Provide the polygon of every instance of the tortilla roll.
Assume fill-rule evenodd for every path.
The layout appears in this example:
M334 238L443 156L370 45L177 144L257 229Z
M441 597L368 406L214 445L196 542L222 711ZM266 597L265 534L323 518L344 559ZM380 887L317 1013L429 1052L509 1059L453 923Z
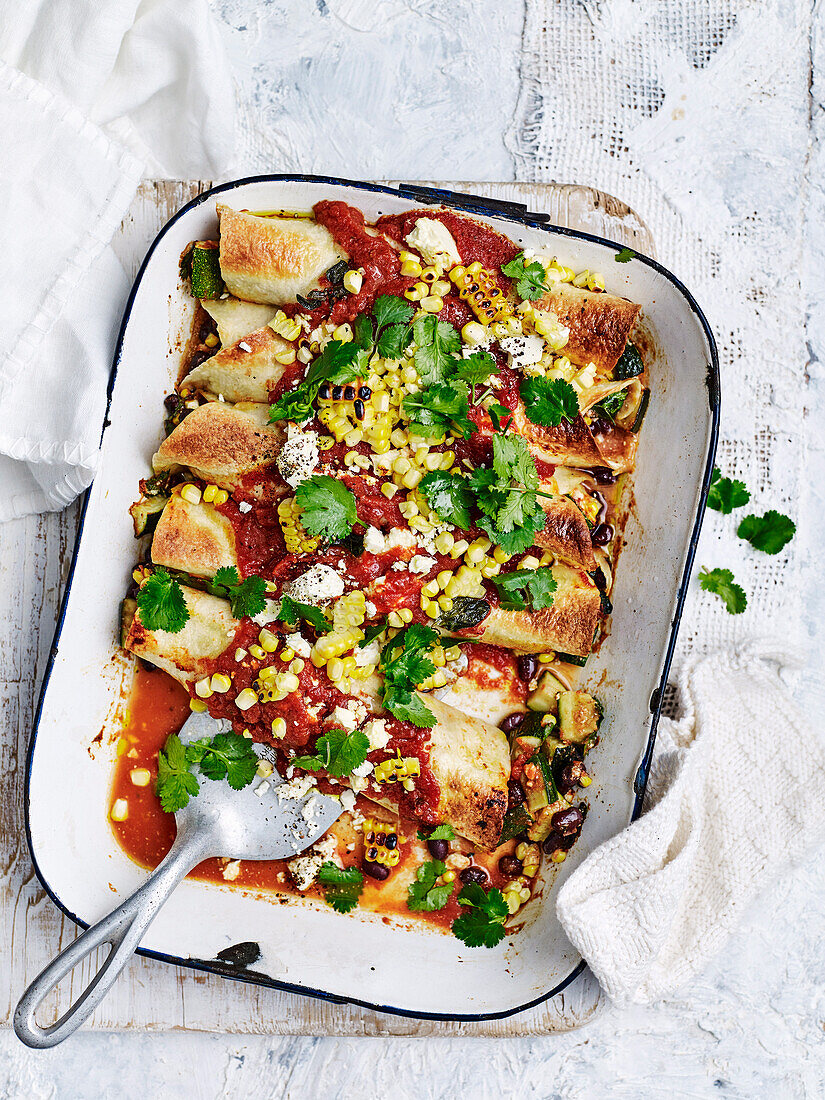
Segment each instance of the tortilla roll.
M249 302L231 297L221 299L203 299L201 304L205 311L215 320L221 345L226 348L266 325L275 315L277 310L274 306Z
M211 577L222 567L238 566L234 530L231 522L209 503L192 504L178 494L174 494L164 509L158 522L152 539L152 561L156 564L204 578Z
M642 306L620 297L603 292L594 292L565 283L554 283L539 301L534 303L537 309L552 311L569 331L569 339L560 353L582 367L593 361L600 374L611 374L623 352Z
M577 565L588 572L593 571L596 567L590 530L583 514L574 502L562 495L549 500L545 497L538 498L547 516L545 528L535 536L535 545L551 552L557 557Z
M507 782L510 775L510 753L506 735L496 727L452 709L429 694L421 697L436 718L436 725L428 732L429 763L440 791L436 812L439 820L450 824L456 832L475 844L490 849L496 847L508 801ZM190 617L180 633L147 630L141 623L137 611L128 627L125 648L167 672L186 685L209 671L209 664L232 644L239 622L232 617L228 602L182 585ZM359 693L374 714L384 713L380 700L380 679L359 683ZM383 805L395 808L394 800L381 797L381 786L376 786L366 794Z
M623 472L632 468L635 455L635 436L619 428L612 427L609 434L595 435L580 414L572 421L562 420L557 427L547 427L535 424L527 417L523 404L519 399L513 412L511 422L512 430L523 438L534 458L558 466L585 468L607 466L617 472ZM482 434L492 437L494 433L491 427L481 429Z
M236 489L244 476L271 466L275 461L284 437L282 427L268 424L268 405L248 403L231 406L221 402L211 402L191 411L160 445L152 460L155 473L184 466L205 480L228 490Z
M200 392L214 398L219 397L228 402L268 402L270 391L283 375L286 366L277 359L293 349L293 345L266 325L234 343L222 348L213 356L205 360L193 369L182 382L183 388Z
M218 203L217 210L220 222L220 261L221 273L228 290L236 297L247 301L277 305L294 302L298 294L304 295L316 287L321 276L338 261L345 257L326 228L307 218L260 217Z

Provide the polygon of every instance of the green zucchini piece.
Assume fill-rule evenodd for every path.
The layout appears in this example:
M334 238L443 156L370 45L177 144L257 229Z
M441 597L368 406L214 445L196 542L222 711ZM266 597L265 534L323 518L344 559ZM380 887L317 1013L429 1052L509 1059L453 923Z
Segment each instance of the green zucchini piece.
M580 667L584 667L588 658L587 655L583 657L556 651L556 659L563 662Z
M640 375L644 370L644 364L640 354L634 344L628 342L622 355L618 361L613 372L613 380L625 380Z
M121 604L120 646L125 648L126 640L134 618L137 608L137 603L135 599L130 597L125 597Z
M138 538L154 529L162 512L170 498L163 495L154 495L148 497L144 497L132 504L129 510L132 515L135 537Z
M224 291L224 283L221 275L219 255L219 250L217 242L197 242L192 248L190 281L193 296L199 299L217 299Z
M627 396L627 390L622 390L611 394L605 398L600 402L593 406L593 412L601 413L604 417L614 423L617 415L620 411L625 403Z
M535 690L527 698L526 703L531 710L546 713L555 714L557 707L557 699L558 693L566 690L565 686L549 669L542 673Z
M522 756L527 752L531 752L534 756L541 746L541 738L529 735L520 735L518 730L516 730L511 745L511 758L515 759L520 756Z
M480 597L456 596L453 600L453 607L448 611L443 611L436 621L437 627L443 630L456 631L474 627L481 623L490 613L491 607L488 601Z
M532 824L532 818L523 803L506 812L503 820L502 831L499 841L499 845L515 837L529 828Z
M629 430L633 433L638 433L641 428L643 422L647 411L650 399L650 389L645 389L642 396L636 416Z
M558 703L559 731L563 740L576 743L584 743L597 732L602 718L603 711L600 702L592 696L584 692L566 691L559 695Z

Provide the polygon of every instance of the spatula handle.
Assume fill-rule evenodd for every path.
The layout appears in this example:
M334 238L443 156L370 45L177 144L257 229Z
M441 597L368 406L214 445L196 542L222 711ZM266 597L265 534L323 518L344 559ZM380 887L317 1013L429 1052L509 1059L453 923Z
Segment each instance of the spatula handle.
M208 836L194 832L187 836L178 835L169 853L141 887L110 914L81 934L34 979L19 1001L14 1016L14 1029L21 1042L32 1048L51 1048L68 1037L87 1019L102 1000L134 953L146 931L174 889L190 870L207 855ZM112 949L100 968L64 1015L52 1025L43 1028L35 1022L35 1012L60 981L88 955L103 944L110 944Z

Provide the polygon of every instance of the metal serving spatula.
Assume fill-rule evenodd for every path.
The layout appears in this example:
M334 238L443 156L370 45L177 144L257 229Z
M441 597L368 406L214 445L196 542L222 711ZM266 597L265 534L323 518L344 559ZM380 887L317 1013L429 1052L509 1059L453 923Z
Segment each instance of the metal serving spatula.
M277 787L282 781L276 770L268 779L269 789L260 795L255 792L261 781L256 779L249 787L236 792L226 782L200 777L200 792L175 816L178 834L167 856L139 889L99 923L87 929L35 978L18 1003L14 1018L14 1029L23 1043L34 1048L53 1047L71 1035L90 1015L114 983L164 903L186 874L204 859L215 856L255 860L291 858L317 841L343 811L340 801L313 791L301 798L278 798ZM65 1014L52 1026L40 1027L33 1017L44 999L79 962L103 943L113 947L101 968ZM220 727L206 714L192 714L179 733L184 743L204 737L212 738ZM302 812L312 799L306 818Z

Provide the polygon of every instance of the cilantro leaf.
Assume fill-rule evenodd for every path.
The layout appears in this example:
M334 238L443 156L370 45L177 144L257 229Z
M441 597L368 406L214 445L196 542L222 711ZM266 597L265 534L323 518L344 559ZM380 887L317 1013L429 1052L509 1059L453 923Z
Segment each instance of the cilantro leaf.
M491 948L497 945L506 935L504 924L508 915L507 904L500 890L492 887L487 893L479 884L469 884L462 889L457 898L458 902L470 908L452 922L452 933L469 947L483 946Z
M614 261L620 263L627 263L637 255L629 247L622 247L614 256Z
M495 431L499 431L507 429L513 416L512 410L498 403L495 403L489 406L487 410Z
M253 617L263 611L266 605L266 583L262 577L252 576L240 581L237 569L232 566L219 568L209 586L210 591L217 596L229 600L233 616L237 618Z
M346 913L350 911L356 906L363 888L364 877L361 871L354 867L349 867L342 869L332 862L328 861L323 864L318 871L317 880L324 888L325 901L338 913Z
M340 778L350 775L354 769L364 763L370 750L367 736L361 729L348 732L339 728L331 728L318 738L313 755L295 757L290 762L293 766L306 770L316 771L323 770L333 777Z
M503 274L515 280L517 293L522 299L535 300L541 297L546 290L546 272L543 266L539 261L535 260L525 264L524 252L520 252L513 260L502 266L501 270Z
M535 511L525 516L522 525L506 531L499 528L488 519L481 520L479 525L487 534L493 542L500 546L505 553L511 556L521 553L530 548L535 544L536 535L543 530L546 524L546 515L538 504Z
M457 374L471 385L482 384L487 382L493 374L499 374L499 369L493 356L487 351L477 351L465 358L456 359Z
M356 499L352 492L336 478L326 475L315 475L300 483L296 491L296 500L301 511L301 523L310 535L320 536L329 541L340 540L350 533L354 525L361 522L357 518Z
M465 438L478 429L467 417L469 407L467 383L461 379L455 379L451 382L428 385L416 393L408 394L402 401L403 411L410 420L410 432L429 438L442 438L451 430L457 431Z
M382 649L379 666L384 678L384 702L388 710L401 720L409 721L422 728L431 728L435 723L435 717L414 692L416 687L434 673L436 667L428 655L438 642L439 636L436 630L420 624L413 624L397 634L386 643Z
M392 295L383 294L376 298L372 310L376 328L380 329L387 325L399 323L408 324L415 310L402 298Z
M753 514L744 517L737 530L738 537L746 540L756 549L771 555L779 553L793 537L796 529L795 525L790 518L774 510L770 510L760 517Z
M503 607L511 609L522 610L526 608L538 610L552 606L557 584L550 567L540 567L536 569L525 569L503 574L493 578L493 582L499 591Z
M305 379L293 390L288 392L270 406L269 422L287 419L300 422L309 418L321 384L326 381L339 385L348 384L367 372L366 353L354 340L346 342L331 340L308 368Z
M443 909L447 904L453 888L451 883L437 884L437 880L446 870L445 863L434 859L419 866L416 872L416 881L408 886L407 908L411 911L423 911L430 912Z
M704 590L719 595L730 614L738 614L744 612L747 605L747 597L742 587L735 583L732 571L727 569L714 569L709 571L703 568L699 574L700 587Z
M412 338L412 334L408 325L394 324L385 327L378 338L377 349L380 356L390 360L401 359Z
M493 468L503 482L509 479L534 490L538 485L538 477L534 460L524 439L518 435L511 436L497 436L493 438Z
M722 477L720 469L715 466L712 473L711 483L707 500L708 507L729 515L733 509L745 505L750 499L750 493L742 481Z
M197 795L199 788L198 779L190 772L185 749L178 735L172 734L167 740L163 749L158 752L158 772L156 790L164 812L175 812L188 804L190 797Z
M328 633L332 628L332 624L325 614L318 608L311 605L294 600L288 596L283 596L278 618L288 625L296 625L300 619L308 622L318 634Z
M388 624L386 618L369 626L364 627L364 638L358 644L358 648L364 648L388 629Z
M439 839L450 840L455 838L455 833L453 829L449 824L444 823L437 826L430 832L426 833L419 829L417 833L418 839L426 841Z
M387 708L397 718L402 721L408 721L420 728L432 728L436 723L436 718L418 695L413 691L393 685L385 686L384 701Z
M563 419L571 422L578 416L579 410L578 396L571 384L563 379L549 379L541 377L531 377L523 380L520 386L520 394L525 406L526 415L534 423L542 426L557 427Z
M417 319L413 325L413 334L416 345L414 360L416 369L423 383L427 385L444 382L447 377L448 370L461 347L461 338L454 326L447 322L437 320L435 315Z
M366 313L362 313L357 315L355 319L352 323L353 335L353 341L361 349L368 352L372 350L374 339L374 331L372 319Z
M136 601L142 625L149 631L161 630L172 633L180 632L190 617L181 586L177 580L173 578L165 568L158 567L144 582L137 595Z
M524 440L518 435L496 435L493 439L493 468L477 467L468 479L468 483L484 516L479 524L491 538L509 554L517 553L533 545L535 536L546 525L546 516L537 498L538 478L535 463Z
M465 479L459 475L440 471L430 471L419 482L419 488L432 508L442 520L463 530L470 530L470 510L473 500L472 495L467 487Z

